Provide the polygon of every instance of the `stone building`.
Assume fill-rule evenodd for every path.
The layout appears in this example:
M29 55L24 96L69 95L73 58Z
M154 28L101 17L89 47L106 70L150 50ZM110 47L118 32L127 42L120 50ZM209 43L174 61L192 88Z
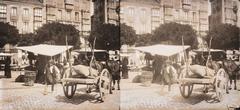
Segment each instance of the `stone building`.
M240 1L238 0L210 0L211 4L211 8L210 23L210 27L214 25L214 24L225 23L229 24L236 25L239 27L240 27L240 11L239 7L240 5Z
M94 9L93 22L105 23L109 23L117 25L119 24L119 20L120 18L119 14L120 10L120 0L92 0L94 4Z
M162 24L170 22L175 22L183 24L188 24L192 26L200 35L205 35L207 30L209 30L208 11L208 0L121 0L121 4L120 5L121 9L120 14L121 19L121 23L125 23L135 29L137 34L140 34L151 33L158 27Z
M41 27L44 24L50 22L58 22L66 24L71 24L75 26L81 33L79 33L83 36L85 36L89 35L91 24L90 6L91 2L90 0L1 0L0 3L0 21L3 22L8 22L12 25L16 26L19 31L21 34L30 33L34 32L37 28Z
M4 1L0 1L0 21L3 22L9 22L11 25L16 26L20 33L28 33L32 32L39 27L44 23L45 23L44 18L45 18L43 8L44 10L44 6L42 2L38 0L2 0Z

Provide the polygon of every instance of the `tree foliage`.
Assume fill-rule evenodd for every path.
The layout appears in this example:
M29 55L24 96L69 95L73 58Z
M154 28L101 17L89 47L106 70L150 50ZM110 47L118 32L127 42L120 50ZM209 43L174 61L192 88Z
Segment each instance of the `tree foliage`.
M28 46L36 44L35 43L35 34L31 33L27 33L29 34L25 34L21 35L20 40L19 38L18 46Z
M120 35L121 39L120 37L121 43L121 45L125 44L130 45L134 45L137 40L137 37L136 32L132 27L128 26L125 24L121 24L120 27L120 33L121 37Z
M12 44L16 44L18 40L19 36L19 34L18 29L14 26L13 26L8 23L0 22L0 47L2 47L6 44L8 43Z
M96 40L95 47L97 49L114 50L119 50L120 48L120 35L119 37L120 33L119 26L118 26L111 24L96 24L94 28L91 32L89 39L88 39L91 45L93 45L94 39L96 36Z
M152 37L152 34L141 34L143 35L138 35L137 37L136 46L142 46L151 45L152 43L152 39L151 41Z
M67 35L68 44L71 45L75 46L77 49L80 45L79 34L79 32L73 25L57 23L58 22L52 22L54 23L49 23L45 24L36 31L36 42L39 43L47 43L59 45L65 45L66 43L66 37Z
M179 24L177 23L172 22L170 23L163 24L159 27L154 30L152 40L155 43L163 43L163 42L176 45L181 45L182 43L182 38L183 36L185 46L186 45L192 45L190 46L195 47L198 45L195 42L197 37L196 32L190 25Z
M238 49L239 47L239 31L240 31L238 27L230 24L217 24L213 26L210 30L206 38L206 41L209 43L211 37L212 37L211 48L222 49Z

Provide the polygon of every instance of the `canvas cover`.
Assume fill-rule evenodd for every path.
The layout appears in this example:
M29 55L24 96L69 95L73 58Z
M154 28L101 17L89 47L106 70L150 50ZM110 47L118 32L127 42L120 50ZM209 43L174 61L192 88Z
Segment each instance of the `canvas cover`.
M176 54L182 52L187 49L191 47L187 45L181 46L183 45L169 45L157 44L159 45L145 46L139 47L135 47L135 49L140 51L149 53L153 55L157 55L164 56L168 57Z
M34 53L34 54L38 54L46 56L54 56L58 54L60 54L68 50L69 48L70 50L73 46L57 45L52 45L42 44L38 44L40 45L27 46L15 47L18 49Z

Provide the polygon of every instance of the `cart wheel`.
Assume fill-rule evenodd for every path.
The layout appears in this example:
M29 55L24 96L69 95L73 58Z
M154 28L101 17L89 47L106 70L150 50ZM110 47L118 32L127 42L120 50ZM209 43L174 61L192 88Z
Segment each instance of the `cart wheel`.
M111 77L109 71L107 69L103 69L100 75L99 80L98 86L99 90L100 97L99 98L100 101L104 101L105 97L109 92L111 87L110 88L110 84L111 78L110 80Z
M75 93L76 92L77 84L71 84L65 83L67 84L63 85L63 89L64 93L67 98L71 99Z
M217 80L215 83L215 87L217 99L220 101L224 100L223 99L223 96L226 91L227 87L226 88L225 84L222 84L224 83L220 80Z
M181 84L179 88L180 88L180 92L183 97L186 98L190 98L188 97L192 94L193 88L193 84L185 85L187 84Z

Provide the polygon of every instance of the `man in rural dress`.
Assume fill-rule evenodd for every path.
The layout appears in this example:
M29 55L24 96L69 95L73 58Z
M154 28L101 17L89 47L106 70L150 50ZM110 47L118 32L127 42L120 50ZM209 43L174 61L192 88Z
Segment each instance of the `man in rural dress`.
M172 83L174 83L175 78L176 80L176 69L171 65L171 61L167 60L165 65L163 69L163 75L165 83L169 84L168 85L168 91L171 91L171 87Z

